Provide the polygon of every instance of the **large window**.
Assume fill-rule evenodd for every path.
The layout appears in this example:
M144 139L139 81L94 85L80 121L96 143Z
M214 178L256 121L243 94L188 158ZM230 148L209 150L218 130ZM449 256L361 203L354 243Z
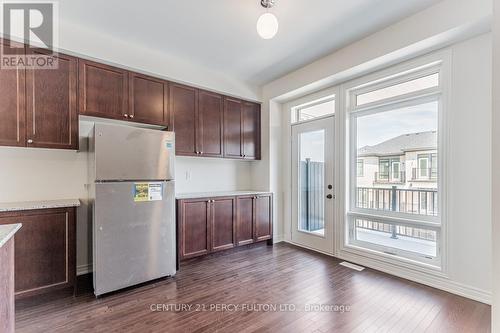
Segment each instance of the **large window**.
M347 246L354 249L401 259L438 266L441 264L441 193L439 172L437 158L441 153L439 144L440 94L440 66L436 65L403 73L361 84L348 90L350 134L349 147L351 165L350 169L349 206L347 217ZM363 180L358 179L360 156L367 160L375 161L374 168L365 168Z

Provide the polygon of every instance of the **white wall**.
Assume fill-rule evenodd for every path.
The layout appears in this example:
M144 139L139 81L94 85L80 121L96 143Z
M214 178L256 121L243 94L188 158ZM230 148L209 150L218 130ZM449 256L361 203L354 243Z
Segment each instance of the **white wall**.
M492 222L493 226L492 231L493 255L493 283L492 326L492 332L500 332L500 204L499 206L500 198L500 169L500 0L494 0L494 7L493 44L493 86L492 139L493 145L492 154L492 203Z
M448 195L449 203L448 230L449 242L449 261L450 277L453 281L491 293L492 287L492 275L491 210L491 103L492 89L491 85L492 53L491 34L487 34L456 45L452 49L452 73L451 104L449 112L450 132L450 170Z
M401 275L486 302L490 302L492 289L491 209L491 132L490 128L491 114L491 36L488 32L491 16L491 1L444 1L430 8L283 77L263 87L263 110L266 121L271 121L284 111L283 103L326 87L332 86L367 73L452 44L452 98L450 106L450 162L453 167L450 173L449 204L449 279L425 279L408 271ZM264 150L263 161L252 171L262 177L254 179L281 195L290 179L283 179L281 188L275 175L282 174L285 162L279 158L287 153L282 150L287 146L282 140L281 145L276 143L283 128L277 130L272 125L264 136L272 139ZM285 232L289 218L277 218L283 224L275 227L275 232ZM288 212L280 211L279 216L289 216ZM276 199L279 203L286 199L277 195ZM471 175L472 170L477 170L480 165L480 172L475 172Z
M177 193L184 193L212 191L249 190L254 190L251 177L252 173L252 166L255 162L210 158L182 157L176 157L176 189Z

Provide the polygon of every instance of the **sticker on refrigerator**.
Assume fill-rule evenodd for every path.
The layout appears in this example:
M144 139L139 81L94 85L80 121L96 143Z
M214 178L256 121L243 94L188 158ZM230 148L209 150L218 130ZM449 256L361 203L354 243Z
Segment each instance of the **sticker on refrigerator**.
M161 183L149 183L149 201L159 201L163 200L163 184Z
M136 202L159 201L163 200L163 183L134 183L133 190L134 201Z

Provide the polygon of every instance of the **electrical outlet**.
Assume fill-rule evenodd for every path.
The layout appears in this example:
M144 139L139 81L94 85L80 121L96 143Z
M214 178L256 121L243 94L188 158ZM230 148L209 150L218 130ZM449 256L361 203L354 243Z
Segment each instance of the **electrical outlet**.
M185 179L189 181L191 178L191 172L190 171L186 171L185 175Z

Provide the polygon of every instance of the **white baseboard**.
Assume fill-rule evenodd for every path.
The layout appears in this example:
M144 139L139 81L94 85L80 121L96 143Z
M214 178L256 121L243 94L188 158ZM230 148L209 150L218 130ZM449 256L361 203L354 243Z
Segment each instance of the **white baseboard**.
M274 235L273 238L273 244L278 243L285 241L285 239L284 235Z
M77 276L78 276L93 272L93 264L91 263L89 264L81 265L77 266L76 270Z
M336 258L349 261L353 263L367 267L392 275L419 283L438 289L471 299L486 304L491 305L492 299L492 293L487 291L470 286L445 278L424 273L378 261L354 254L347 254L345 253L335 257ZM290 241L284 241L298 247L309 248L295 243ZM323 253L330 256L333 256L331 254Z

